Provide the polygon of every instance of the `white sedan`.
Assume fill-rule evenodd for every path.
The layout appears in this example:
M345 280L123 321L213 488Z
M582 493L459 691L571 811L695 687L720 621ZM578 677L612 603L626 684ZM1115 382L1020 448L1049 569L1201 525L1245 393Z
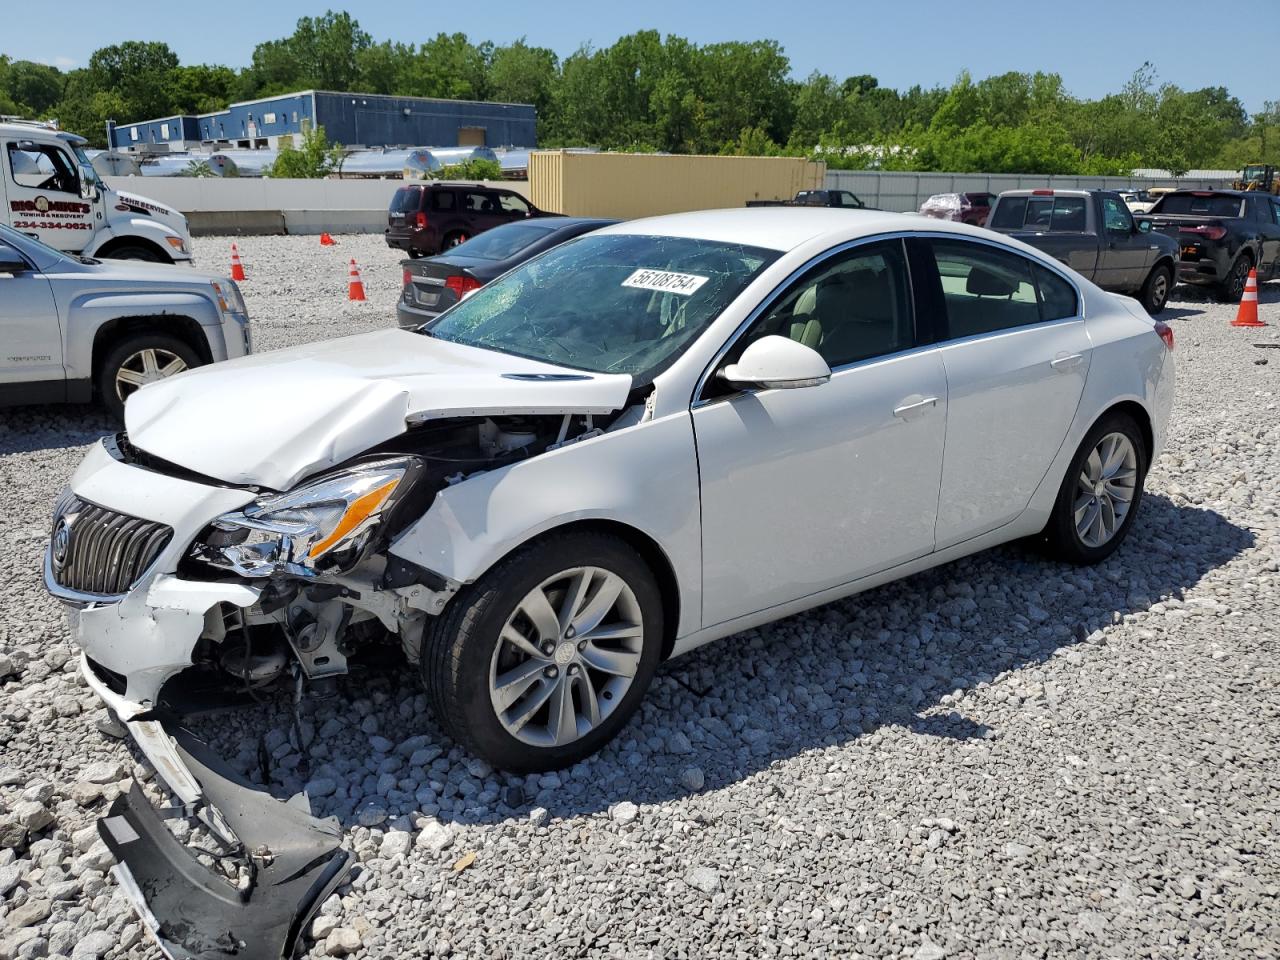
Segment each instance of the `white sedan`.
M127 433L93 447L58 504L45 572L48 588L71 606L86 679L165 771L174 770L172 744L150 710L179 700L190 668L222 671L232 686L330 685L364 649L392 634L425 684L444 730L475 754L510 772L562 768L600 748L629 720L660 661L749 628L1017 538L1039 537L1059 559L1100 562L1121 544L1138 514L1145 474L1163 439L1173 394L1172 332L1133 300L1107 293L1033 248L975 227L874 211L769 208L689 213L615 225L555 248L476 292L419 331L393 329L219 364L140 389L127 403Z

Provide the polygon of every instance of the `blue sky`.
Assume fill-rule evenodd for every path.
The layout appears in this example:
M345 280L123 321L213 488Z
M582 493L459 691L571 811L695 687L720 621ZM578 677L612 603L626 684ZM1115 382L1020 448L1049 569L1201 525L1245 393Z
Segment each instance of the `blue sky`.
M621 35L644 28L679 34L700 43L724 40L778 39L800 78L816 69L841 77L870 72L888 86L948 84L966 67L976 78L1012 70L1059 72L1074 95L1093 98L1118 89L1145 59L1155 63L1161 80L1192 88L1225 84L1253 112L1280 96L1271 31L1257 26L1240 30L1221 20L1202 0L1166 0L1160 4L1076 0L1066 7L1037 0L973 0L967 3L915 0L880 2L825 0L791 3L768 0L493 0L465 4L450 0L362 0L345 4L278 0L64 0L54 5L0 0L3 11L0 51L16 59L36 59L66 68L83 65L96 47L132 38L167 41L184 62L248 63L255 43L289 34L299 16L346 8L376 40L417 41L444 30L504 44L521 36L566 56L584 42L604 47ZM1276 10L1275 0L1265 0L1248 8ZM1202 50L1194 42L1201 37L1212 39Z

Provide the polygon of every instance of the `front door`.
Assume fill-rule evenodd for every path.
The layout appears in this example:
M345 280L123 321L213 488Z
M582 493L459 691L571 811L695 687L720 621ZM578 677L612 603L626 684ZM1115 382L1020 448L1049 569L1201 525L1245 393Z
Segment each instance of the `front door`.
M81 197L80 177L75 159L61 144L19 139L4 142L9 222L15 229L29 234L58 249L70 251L82 250L89 244L94 234L93 206Z
M29 268L15 273L0 272L0 400L10 403L29 401L39 402L62 398L61 391L65 389L61 330L50 281L28 261ZM8 256L16 255L16 250L0 240L0 246Z
M960 239L936 239L931 242L942 290L946 338L939 347L949 388L946 445L936 532L938 550L989 532L1015 519L1023 512L1060 449L1080 401L1092 351L1074 287L1059 274L1020 255L979 242Z
M918 347L903 244L896 240L857 245L816 265L781 294L733 346L723 363L734 362L749 342L771 333L788 336L821 352L834 372L829 382L799 389L730 390L713 377L692 412L700 473L704 563L703 624L709 626L820 592L932 552L948 399L944 370L937 348Z
M1099 198L1103 222L1099 235L1101 245L1099 265L1095 281L1105 289L1126 292L1136 291L1144 284L1155 250L1148 235L1136 229L1130 212L1118 194L1101 194Z

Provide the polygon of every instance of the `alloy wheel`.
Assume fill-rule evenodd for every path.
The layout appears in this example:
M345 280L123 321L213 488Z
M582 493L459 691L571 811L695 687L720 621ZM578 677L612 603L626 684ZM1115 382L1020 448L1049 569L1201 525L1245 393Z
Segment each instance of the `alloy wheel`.
M507 733L526 744L543 747L568 745L589 733L617 709L639 670L644 638L643 612L634 592L620 576L600 567L583 566L560 571L528 592L505 622L491 659L489 689L492 708Z
M1248 260L1241 257L1232 268L1229 290L1229 299L1234 302L1241 299L1246 285L1250 266Z
M1150 293L1150 303L1158 309L1163 307L1167 300L1169 289L1169 283L1167 275L1162 271L1153 278Z
M1138 482L1137 453L1130 439L1122 433L1115 432L1104 435L1087 458L1078 477L1076 496L1073 506L1076 531L1082 543L1087 547L1096 548L1108 543L1122 526L1132 504Z
M116 373L115 384L118 397L122 401L142 386L167 378L188 369L186 361L175 353L166 349L157 347L141 349L132 354L121 363Z

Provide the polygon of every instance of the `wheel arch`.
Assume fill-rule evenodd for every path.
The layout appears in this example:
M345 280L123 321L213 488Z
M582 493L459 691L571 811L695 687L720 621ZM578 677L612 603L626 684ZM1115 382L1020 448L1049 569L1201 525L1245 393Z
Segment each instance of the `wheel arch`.
M97 257L110 258L118 250L130 247L144 248L156 254L162 263L174 263L173 258L157 243L145 237L134 235L114 236L95 250L93 255Z
M1142 404L1135 400L1127 399L1118 402L1101 411L1092 421L1085 432L1086 433L1107 416L1118 413L1130 417L1138 426L1141 432L1146 454L1148 458L1148 469L1150 465L1150 459L1153 455L1155 440L1151 414Z
M670 656L678 633L681 599L678 579L673 565L666 552L656 540L638 528L617 520L601 518L585 518L573 520L547 528L513 546L492 564L490 569L517 551L533 546L551 537L574 533L598 533L610 535L624 541L640 555L656 579L663 604L663 635L661 655L663 661Z
M142 315L118 317L103 323L95 330L91 356L91 376L96 380L107 355L114 346L126 337L142 333L156 333L174 336L192 348L203 363L210 363L213 359L209 343L202 327L194 318L181 315L166 315L162 317Z

